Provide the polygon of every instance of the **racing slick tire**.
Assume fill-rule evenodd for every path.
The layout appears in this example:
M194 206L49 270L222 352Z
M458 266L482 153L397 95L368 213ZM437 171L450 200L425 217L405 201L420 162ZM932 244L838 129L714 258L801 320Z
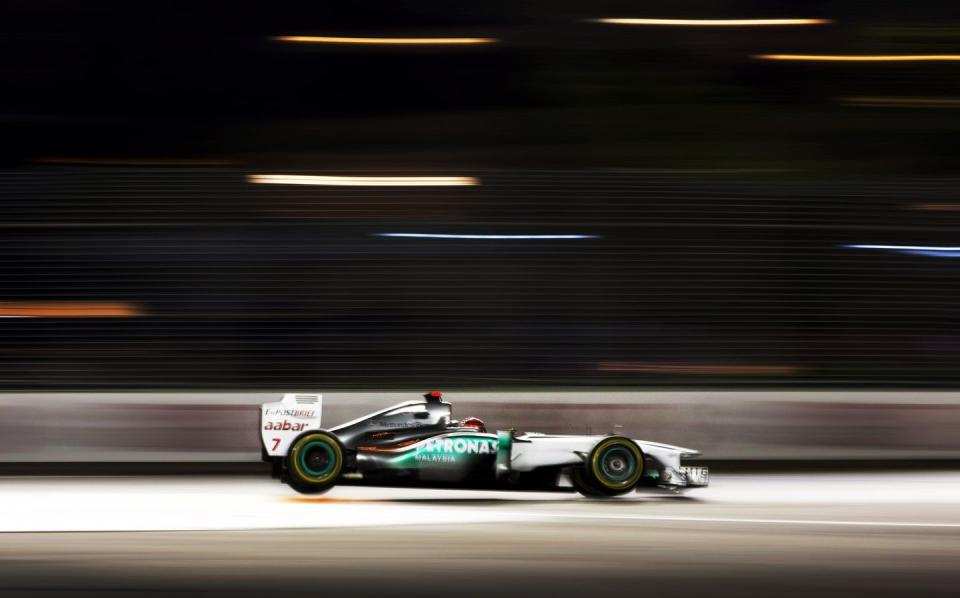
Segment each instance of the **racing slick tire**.
M303 494L319 494L327 491L335 485L339 478L344 464L344 448L335 435L321 430L314 430L302 434L292 443L285 462L286 480L290 487Z
M611 497L627 493L633 490L643 474L644 458L641 450L631 439L612 435L600 441L591 451L582 465L572 468L571 477L574 488L585 497Z

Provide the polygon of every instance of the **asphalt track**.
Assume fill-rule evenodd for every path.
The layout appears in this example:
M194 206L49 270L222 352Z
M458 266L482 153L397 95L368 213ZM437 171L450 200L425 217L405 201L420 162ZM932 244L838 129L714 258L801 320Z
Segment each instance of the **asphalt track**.
M0 595L148 595L172 593L213 595L468 596L532 595L537 596L960 596L960 472L868 473L866 474L715 475L713 487L678 496L663 492L603 502L565 494L474 492L342 487L322 497L300 497L272 480L255 478L0 478Z

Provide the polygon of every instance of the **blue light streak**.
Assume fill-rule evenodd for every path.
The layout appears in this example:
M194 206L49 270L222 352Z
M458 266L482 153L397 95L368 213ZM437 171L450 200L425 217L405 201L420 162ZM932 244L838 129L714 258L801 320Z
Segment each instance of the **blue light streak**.
M930 257L960 258L960 247L938 246L886 245L860 244L843 245L845 248L858 249L866 249L892 251L909 255L914 255Z

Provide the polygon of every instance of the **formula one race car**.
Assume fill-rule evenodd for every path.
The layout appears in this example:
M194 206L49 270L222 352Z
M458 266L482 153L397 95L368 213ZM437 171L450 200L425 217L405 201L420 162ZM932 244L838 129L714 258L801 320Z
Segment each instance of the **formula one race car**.
M683 466L680 460L700 454L695 450L631 439L616 435L589 436L522 433L507 429L488 434L483 422L476 418L453 421L451 404L443 401L440 392L426 393L423 400L402 403L326 430L321 428L322 395L286 394L281 401L261 405L261 432L264 460L272 464L274 475L297 491L308 494L324 492L338 483L374 485L530 490L574 490L591 497L613 497L642 487L681 488L707 486L709 474L707 468Z

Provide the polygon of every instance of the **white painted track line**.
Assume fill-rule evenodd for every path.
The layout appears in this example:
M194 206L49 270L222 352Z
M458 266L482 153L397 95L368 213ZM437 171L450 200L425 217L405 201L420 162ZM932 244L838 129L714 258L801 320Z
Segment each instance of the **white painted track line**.
M712 487L689 492L690 501L680 497L634 495L609 501L590 500L563 493L486 492L341 486L320 497L298 495L275 480L252 477L182 478L0 478L0 532L180 531L337 528L408 525L455 525L506 522L541 524L548 521L674 524L813 526L939 529L960 529L960 472L897 472L869 474L715 475Z
M718 523L741 524L825 526L884 527L926 528L953 528L960 529L960 522L882 521L834 520L788 519L717 517L658 516L652 515L576 513L555 513L544 512L536 514L538 517L549 518L554 517L568 519L601 520L621 520L692 523Z

